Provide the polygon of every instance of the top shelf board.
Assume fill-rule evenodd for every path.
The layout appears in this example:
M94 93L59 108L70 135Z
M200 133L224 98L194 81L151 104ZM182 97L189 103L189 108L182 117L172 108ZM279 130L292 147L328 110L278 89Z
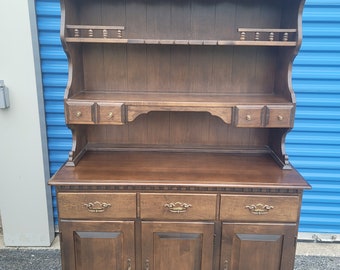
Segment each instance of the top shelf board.
M87 25L66 25L67 33L67 37L65 37L65 41L71 43L101 43L124 44L142 44L177 45L202 45L235 46L296 46L297 44L295 37L296 29L292 29L242 28L237 29L240 35L240 40L212 39L164 39L142 38L131 38L125 37L125 26L109 26Z

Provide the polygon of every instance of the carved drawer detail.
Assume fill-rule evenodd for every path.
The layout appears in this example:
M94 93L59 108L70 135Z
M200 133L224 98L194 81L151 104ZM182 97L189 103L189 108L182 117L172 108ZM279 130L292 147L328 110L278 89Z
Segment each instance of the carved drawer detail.
M249 195L221 195L221 210L220 216L222 220L252 222L250 221L290 222L297 222L298 220L300 200L298 196L271 196Z
M235 107L235 116L234 120L235 126L240 127L262 127L263 125L263 115L265 110L263 109L266 107L259 105L240 105Z
M208 194L204 195L198 194L152 194L144 193L140 195L141 213L141 219L174 220L211 220L215 219L216 205L216 201L217 195L213 194Z
M279 106L281 105L268 105L267 108L267 120L266 127L292 127L293 125L292 117L293 115L293 108L295 108L291 105Z
M133 193L58 193L59 214L60 218L70 218L75 219L80 218L84 219L89 218L102 218L113 219L136 218L136 195Z
M93 102L73 102L69 101L67 102L66 103L66 122L69 124L94 124L95 122L95 116L94 111L95 103Z
M125 122L124 117L124 106L122 103L104 102L97 102L97 118L98 124L122 124Z

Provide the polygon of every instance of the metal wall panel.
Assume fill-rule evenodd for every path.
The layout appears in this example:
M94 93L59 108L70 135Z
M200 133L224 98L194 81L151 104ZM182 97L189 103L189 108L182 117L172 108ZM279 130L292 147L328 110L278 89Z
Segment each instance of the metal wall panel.
M295 126L293 130L287 137L287 151L293 164L312 186L313 190L305 192L303 202L301 217L300 232L340 234L340 228L340 69L340 0L307 0L303 16L303 29L304 35L303 44L300 52L294 63L293 70L293 85L297 98L297 108ZM51 175L55 173L68 157L68 152L71 147L71 133L65 126L63 106L63 96L67 81L67 60L61 45L59 35L60 13L59 0L36 0L36 8L38 20L39 37L43 79ZM57 213L55 205L55 218Z
M65 125L63 102L64 93L68 77L68 65L67 58L63 50L60 40L59 32L60 26L60 5L59 0L36 0L36 10L39 35L40 53L44 91L45 107L50 167L50 172L51 176L58 170L68 157L68 153L71 148L72 142L71 133ZM54 188L52 189L55 224L57 224L57 210L55 192Z
M294 62L293 71L293 85L297 99L297 108L295 126L292 132L288 135L286 147L292 163L311 185L313 189L304 193L299 232L340 235L340 0L307 0L303 16L303 43L299 54Z

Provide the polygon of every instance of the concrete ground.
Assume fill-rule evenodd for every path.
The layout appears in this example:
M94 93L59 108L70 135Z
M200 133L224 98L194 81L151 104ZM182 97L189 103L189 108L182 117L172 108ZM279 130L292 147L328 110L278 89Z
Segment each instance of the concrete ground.
M59 242L59 237L57 236L51 247L45 248L28 248L4 247L2 235L0 233L0 270L60 270L61 266ZM295 266L295 270L340 270L340 243L334 243L328 244L324 243L302 242L298 242L297 247ZM97 269L100 270L106 270L104 269ZM267 270L271 269L263 269Z

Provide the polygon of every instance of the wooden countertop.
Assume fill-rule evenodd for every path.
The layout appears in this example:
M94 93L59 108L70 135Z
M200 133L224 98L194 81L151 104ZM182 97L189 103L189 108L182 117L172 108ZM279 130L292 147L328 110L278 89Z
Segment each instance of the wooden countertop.
M153 185L161 186L168 185L185 186L251 188L276 188L299 189L310 189L309 185L295 169L289 170L282 170L275 162L270 155L264 154L257 154L249 155L201 152L132 151L87 151L76 167L70 167L64 166L54 175L50 181L51 185L61 186L76 185L93 185L97 186L104 185L129 185L133 186L138 185Z

